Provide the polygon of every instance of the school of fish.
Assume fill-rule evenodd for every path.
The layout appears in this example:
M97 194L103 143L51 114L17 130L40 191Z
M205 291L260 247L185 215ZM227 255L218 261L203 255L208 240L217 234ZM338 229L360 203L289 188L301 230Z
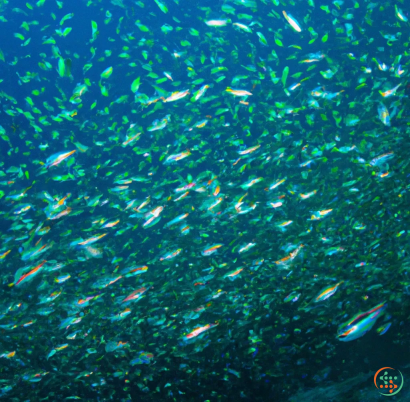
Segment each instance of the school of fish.
M301 390L348 379L358 361L372 353L369 342L380 346L392 333L397 344L405 341L410 289L408 241L410 156L409 133L410 4L406 2L266 0L189 1L185 0L30 0L23 2L2 0L0 10L0 400L171 401L282 401L311 400ZM351 386L344 383L333 393L344 392Z

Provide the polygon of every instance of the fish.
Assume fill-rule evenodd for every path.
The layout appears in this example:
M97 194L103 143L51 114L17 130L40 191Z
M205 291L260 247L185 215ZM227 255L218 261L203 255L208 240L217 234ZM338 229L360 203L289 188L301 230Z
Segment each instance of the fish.
M180 215L177 217L173 219L164 226L165 227L169 227L173 225L182 221L182 220L187 218L189 214L187 213Z
M250 92L245 90L233 89L228 87L226 90L226 92L230 93L235 96L242 97L248 96L252 96L252 92L251 94Z
M395 5L395 9L396 17L400 20L404 22L408 22L408 17L404 14L402 10Z
M164 163L165 164L169 164L177 162L182 160L191 155L191 153L188 149L188 151L182 152L177 154L169 155L166 159Z
M354 340L359 338L363 336L372 329L376 322L383 314L387 307L386 302L383 302L367 311L363 313L358 314L351 319L345 323L339 326L338 331L337 338L341 341L346 342Z
M59 152L50 156L46 161L46 162L44 166L47 170L54 166L58 166L61 162L73 155L76 151L77 150L71 150L73 151L64 152L66 151Z
M220 248L224 245L222 244L215 244L211 246L205 248L201 253L204 256L209 256L217 252L219 248Z
M187 96L190 92L189 90L184 90L182 91L178 91L174 92L169 96L162 101L164 102L173 102L182 99Z
M28 273L21 275L15 283L15 286L17 286L24 281L27 281L31 279L35 276L40 272L44 265L47 261L45 260L39 264L35 267L31 269ZM16 275L18 275L18 270Z
M208 84L201 86L201 88L197 91L195 93L193 99L193 101L198 101L204 94L205 96L206 91L210 88L210 85L206 85Z
M91 244L92 244L98 241L102 238L108 234L106 233L101 234L103 235L95 236L91 237L83 241L78 242L77 244L81 246L85 246Z
M177 249L173 251L171 251L163 255L160 259L160 261L170 260L174 258L179 255L182 251L182 249Z
M289 24L295 31L300 33L302 30L298 22L289 14L284 11L282 12L285 18Z
M186 339L192 339L199 336L203 333L219 325L218 323L209 323L204 326L196 328L186 335L185 336Z
M222 27L227 25L228 24L228 20L209 20L205 22L207 26L214 27Z
M388 109L381 103L380 102L378 109L378 114L379 118L385 126L390 126L391 124L390 119L390 115Z
M335 294L338 288L343 282L343 281L339 282L337 284L326 287L319 292L317 296L315 296L313 300L315 303L326 300Z
M147 290L147 288L143 287L134 291L125 298L122 302L123 303L130 301L136 300L140 298L142 294L144 294Z
M384 98L389 97L395 95L396 92L401 85L402 84L398 84L398 85L391 89L384 92L379 91L379 92Z
M383 164L387 162L389 160L395 157L394 152L389 152L378 156L374 158L370 161L370 165L374 166L378 166Z

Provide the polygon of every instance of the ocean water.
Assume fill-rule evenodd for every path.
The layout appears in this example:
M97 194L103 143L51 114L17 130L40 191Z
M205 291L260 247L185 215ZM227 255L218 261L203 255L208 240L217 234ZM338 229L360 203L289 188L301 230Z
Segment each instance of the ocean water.
M42 0L36 1L0 0L0 401L304 401L327 402L350 401L409 400L409 257L408 253L409 193L409 4L365 1L238 0L208 1L168 0ZM385 367L397 388L383 389L379 371Z

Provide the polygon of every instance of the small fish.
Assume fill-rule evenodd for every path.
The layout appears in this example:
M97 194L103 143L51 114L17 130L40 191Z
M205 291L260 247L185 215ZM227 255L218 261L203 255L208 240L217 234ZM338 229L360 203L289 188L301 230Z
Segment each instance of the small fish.
M269 187L269 190L272 190L276 188L282 184L286 181L286 178L282 179L277 181Z
M44 260L44 261L35 267L27 273L23 275L19 278L15 284L17 286L24 281L26 281L29 279L31 279L40 272L41 269L47 261Z
M13 214L18 215L24 214L32 208L32 205L30 204L22 204L18 206L13 210Z
M405 16L402 10L395 5L395 14L398 19L404 22L408 22L408 17Z
M0 260L4 259L11 251L12 250L7 250L7 251L0 255Z
M217 323L211 323L204 326L196 328L185 336L186 339L191 339L196 337L207 331L212 328L216 327L219 324Z
M401 85L402 84L398 84L397 86L391 89L384 92L379 91L380 94L384 97L389 97L395 95L395 94L397 90Z
M207 20L209 21L205 21L206 25L213 27L222 27L227 25L228 24L228 20Z
M302 30L298 22L289 14L288 14L284 11L283 10L283 14L285 18L292 28L297 32L301 32Z
M231 272L227 273L224 277L224 278L228 278L232 279L234 278L242 272L244 268L242 267L240 268L239 268Z
M99 240L107 235L107 233L106 233L99 236L95 236L81 242L77 243L78 245L83 246L95 243L95 242L99 241Z
M166 159L164 163L167 164L177 162L191 155L191 153L188 149L188 151L173 155L171 155L168 157Z
M326 287L319 292L319 293L313 300L315 303L326 300L327 299L335 294L338 288L344 281L340 281L342 282L338 282L337 284Z
M77 151L75 150L67 152L60 152L53 155L49 157L46 161L45 168L48 169L54 166L55 166L59 165L62 161L66 159L72 155Z
M256 145L256 146L248 148L242 151L237 152L241 155L244 155L249 154L255 151L259 148L260 148L260 145Z
M235 23L231 24L233 25L241 30L242 30L248 33L252 33L252 29L246 25L245 25L241 23Z
M358 314L348 321L340 326L338 330L337 338L341 341L346 342L354 340L359 338L366 334L375 324L378 318L380 318L383 313L387 307L387 304L384 302L380 304L363 313Z
M240 253L240 254L250 250L252 248L256 246L256 243L249 243L244 245L239 248L238 253Z
M119 219L114 221L104 223L101 227L101 229L110 228L111 228L117 225L120 221Z
M123 269L121 272L125 277L129 277L142 274L143 273L147 272L148 268L147 266L139 266L137 267L132 267Z
M370 161L370 165L375 166L379 166L385 163L389 160L393 158L394 158L394 152L389 152L376 157Z
M71 278L71 275L67 274L68 275L63 275L55 278L55 282L58 283L62 283L66 281Z
M233 89L229 87L226 90L226 92L230 93L235 96L242 97L248 96L252 96L252 92L251 94L250 92L245 90Z
M169 260L174 258L179 255L182 251L182 249L177 249L168 253L167 253L160 258L160 261Z
M314 190L314 191L304 194L300 193L302 194L299 194L300 198L305 199L307 199L311 197L317 193L317 190Z
M390 126L390 117L388 109L382 104L380 103L378 107L378 114L379 118L385 126Z
M125 309L125 310L121 312L110 317L109 318L112 322L116 321L120 321L124 319L130 314L131 314L131 310L128 308Z
M389 322L384 324L383 325L376 330L376 331L380 336L385 334L388 331L392 324L393 323Z
M194 101L196 101L202 97L210 87L209 85L203 85L197 92L196 90L194 97L193 96Z
M186 219L189 214L187 213L185 213L175 218L166 224L164 227L169 227L183 220L184 219Z
M147 288L143 287L134 291L125 298L122 302L123 303L130 301L136 300L140 298L147 290Z
M171 81L173 81L173 79L170 73L166 72L163 73L166 77L167 78Z
M219 248L220 248L224 245L222 244L215 244L211 246L204 249L201 253L204 256L209 256L217 252Z
M101 73L101 78L108 79L111 75L113 71L113 67L110 67L108 68Z
M287 296L285 297L284 302L286 303L290 302L294 302L298 301L301 294L296 292L292 292Z
M189 90L185 90L183 91L175 92L173 93L168 97L163 100L163 102L171 102L182 99L187 96L190 92Z

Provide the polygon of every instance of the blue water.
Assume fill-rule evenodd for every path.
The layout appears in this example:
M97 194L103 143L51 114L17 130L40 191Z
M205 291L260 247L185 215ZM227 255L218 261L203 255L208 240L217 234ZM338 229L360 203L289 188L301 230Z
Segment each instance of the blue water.
M372 378L381 367L393 367L408 377L408 195L409 157L408 140L408 4L358 1L253 1L121 0L0 1L0 399L9 401L78 400L93 401L375 401L382 398ZM407 400L406 385L392 400ZM73 155L58 159L55 155L73 151ZM166 124L159 130L151 130L163 120ZM92 21L98 26L93 38ZM101 76L111 66L112 74ZM206 84L205 94L197 93ZM181 221L169 226L180 215Z

